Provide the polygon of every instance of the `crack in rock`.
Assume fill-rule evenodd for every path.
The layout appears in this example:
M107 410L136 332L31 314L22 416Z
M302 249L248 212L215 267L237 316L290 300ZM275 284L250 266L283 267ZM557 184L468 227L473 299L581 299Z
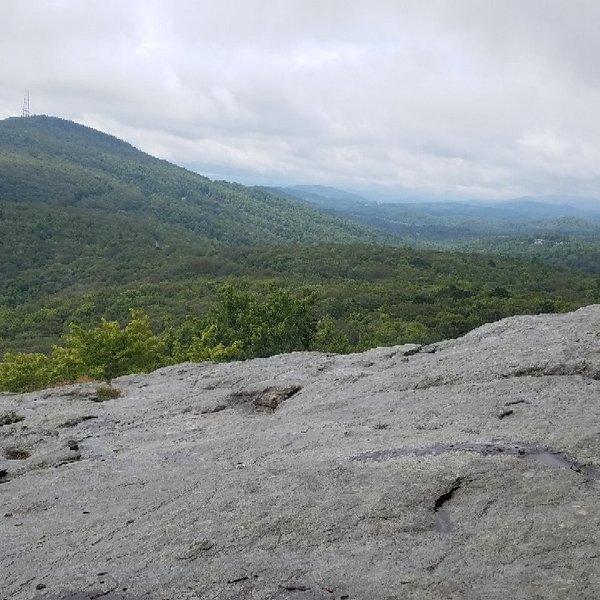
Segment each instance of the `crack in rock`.
M434 530L443 533L447 533L451 531L453 527L451 522L443 507L447 503L452 499L454 495L463 485L463 478L457 477L445 493L441 494L434 502L434 511L435 515Z
M85 415L73 418L66 421L58 426L62 428L69 427L74 427L86 421L99 418L95 415Z
M273 412L278 408L280 404L299 392L303 388L299 385L290 385L288 386L269 386L265 388L257 390L242 390L231 394L228 399L230 404L236 406L246 406L253 412Z
M551 376L573 376L578 375L595 380L600 380L600 368L585 361L573 363L564 363L552 365L546 365L523 367L509 373L504 374L502 378L512 378L528 376L536 377Z

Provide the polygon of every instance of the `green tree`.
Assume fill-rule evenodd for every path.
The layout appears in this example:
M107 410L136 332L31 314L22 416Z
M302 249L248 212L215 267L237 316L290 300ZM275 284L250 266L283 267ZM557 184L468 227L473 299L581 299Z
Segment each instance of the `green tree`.
M269 287L265 294L247 292L232 285L226 285L221 290L218 303L208 317L208 323L214 327L215 340L225 346L240 342L243 358L262 357L282 353L309 349L317 327L317 320L314 314L316 299L314 294L296 294L273 285Z

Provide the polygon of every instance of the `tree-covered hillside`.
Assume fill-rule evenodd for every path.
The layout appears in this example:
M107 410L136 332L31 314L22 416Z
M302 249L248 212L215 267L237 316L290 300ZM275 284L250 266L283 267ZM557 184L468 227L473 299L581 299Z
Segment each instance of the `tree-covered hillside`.
M373 241L384 239L365 226L332 216L301 203L280 198L266 191L225 182L216 182L141 152L129 144L114 137L75 123L52 117L36 116L25 118L11 118L0 121L0 199L2 203L32 203L59 207L66 211L76 207L103 211L113 214L123 213L154 220L154 224L179 227L205 239L231 244L249 245L257 243L310 243L318 241Z
M377 202L336 189L319 186L295 186L286 188L269 188L289 197L296 198L340 216L368 225L394 238L395 243L409 245L413 247L519 257L547 264L565 267L600 275L600 201L586 200L583 207L571 206L566 198L564 204L546 203L526 198L494 203L454 202L385 203Z
M149 316L156 331L184 324L188 318L202 319L213 310L218 301L220 288L226 284L264 298L272 287L288 290L296 297L312 296L314 322L327 323L327 336L322 328L317 348L338 351L361 350L372 346L412 342L430 342L460 335L481 324L514 314L563 311L600 301L600 278L514 259L369 245L321 245L306 246L228 247L213 251L200 258L190 257L186 270L194 273L194 277L159 280L149 270L143 283L98 286L93 289L44 296L16 306L0 306L0 353L9 350L48 351L72 321L83 327L92 327L103 318L125 323L131 308L143 309ZM223 341L231 344L235 337Z

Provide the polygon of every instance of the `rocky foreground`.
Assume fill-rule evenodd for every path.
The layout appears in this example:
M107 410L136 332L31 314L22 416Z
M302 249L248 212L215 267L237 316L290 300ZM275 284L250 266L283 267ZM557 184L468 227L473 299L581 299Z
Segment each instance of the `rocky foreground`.
M183 364L140 376L126 376L112 382L122 395L109 400L99 384L74 385L21 395L0 394L0 508L0 599L51 599L299 599L600 599L600 304L570 314L516 317L485 326L461 338L425 347L406 345L347 356L301 353L231 364Z

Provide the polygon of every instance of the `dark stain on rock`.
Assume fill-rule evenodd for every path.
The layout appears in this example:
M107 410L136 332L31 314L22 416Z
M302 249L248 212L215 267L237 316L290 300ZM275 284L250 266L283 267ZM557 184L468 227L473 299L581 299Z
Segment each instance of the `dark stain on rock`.
M523 399L516 399L518 400L509 401L505 403L505 406L512 406L514 405L527 403L527 401Z
M367 452L351 457L350 460L361 462L380 462L400 458L413 457L436 456L453 452L469 452L488 457L501 456L513 456L526 460L534 461L546 466L559 469L567 469L579 473L589 480L600 480L600 467L593 465L582 464L570 458L565 454L549 448L523 443L495 442L472 442L438 443L427 446L414 448L397 448Z
M462 484L462 478L458 477L451 485L447 491L442 494L435 500L434 505L434 509L437 513L446 503L450 501L456 492L461 488Z
M124 591L119 591L111 590L106 592L98 591L79 591L67 592L60 595L48 595L38 596L33 600L97 600L101 598L105 600L148 600L148 596L136 596L129 594Z
M498 416L498 418L501 420L505 418L514 414L514 410L510 409L509 409L502 411Z
M227 406L224 404L218 404L213 407L205 409L201 411L201 414L212 414L216 413L221 412L227 409Z
M8 482L10 480L8 470L7 468L0 468L0 484Z
M81 460L81 453L77 450L73 450L69 447L70 454L62 457L58 460L54 466L58 467Z
M417 354L423 351L423 346L417 345L416 347L408 349L409 350L404 351L402 355L406 357L412 356Z
M294 585L289 584L285 585L281 585L280 587L285 590L288 591L296 591L303 592L310 591L310 587L305 586L301 585Z
M502 377L507 378L531 376L533 377L554 376L574 376L578 375L587 378L596 380L600 380L600 370L584 360L576 363L573 363L523 367L511 372L503 374Z
M95 415L85 415L70 419L58 426L62 428L71 427L76 426L83 422L94 419L99 418Z
M24 448L16 447L12 447L4 450L4 455L7 460L25 460L31 456L31 452Z
M227 580L227 584L234 584L246 581L250 578L247 576L242 576L242 577L231 579L232 580Z

